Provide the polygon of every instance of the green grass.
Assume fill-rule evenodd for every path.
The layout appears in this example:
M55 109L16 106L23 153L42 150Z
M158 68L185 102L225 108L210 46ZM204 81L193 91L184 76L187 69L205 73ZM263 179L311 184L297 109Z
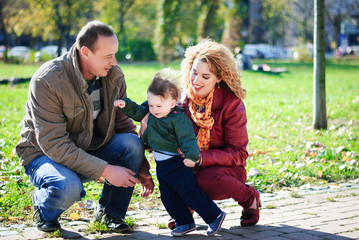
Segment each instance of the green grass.
M351 165L348 160L358 159L359 147L358 141L359 131L359 93L358 64L354 65L334 63L328 63L326 71L326 91L328 122L328 130L315 131L311 128L312 122L313 71L311 64L276 63L280 67L287 67L289 71L279 76L262 73L244 72L242 78L248 93L245 103L247 108L248 130L250 142L248 148L251 154L248 160L248 169L254 167L260 170L261 175L248 180L254 182L255 186L263 191L270 191L282 187L298 186L308 182L316 182L320 180L327 182L349 180L358 177L358 164ZM319 146L308 149L308 142L319 142Z
M287 67L289 72L278 75L273 75L248 71L242 73L243 85L249 96L244 100L247 110L249 142L248 148L250 155L247 162L247 170L254 168L259 169L260 175L247 178L256 188L263 192L269 192L285 188L291 189L309 183L320 184L329 182L350 181L359 177L358 163L359 159L359 61L343 62L327 62L326 77L326 96L328 120L328 130L317 131L312 129L313 70L311 63L269 62L270 67ZM5 85L0 85L0 217L1 226L11 222L31 220L31 194L34 189L18 162L18 157L13 153L13 149L19 139L19 132L21 128L21 122L25 113L28 83L24 83L15 86ZM146 90L153 76L160 68L159 63L144 63L142 64L120 64L125 73L128 96L138 102L146 100ZM5 65L0 63L0 78L17 77L30 77L39 66L35 65ZM148 199L140 198L140 185L136 186L131 203L130 209L136 209L139 205L144 208L161 206L157 179L154 179L156 184L155 193ZM102 188L101 184L91 182L86 184L87 195L85 199L98 200ZM74 211L79 211L76 204L63 215L68 216ZM179 61L171 64L174 69L179 69ZM92 212L88 211L82 214L92 216ZM154 172L154 162L150 171Z

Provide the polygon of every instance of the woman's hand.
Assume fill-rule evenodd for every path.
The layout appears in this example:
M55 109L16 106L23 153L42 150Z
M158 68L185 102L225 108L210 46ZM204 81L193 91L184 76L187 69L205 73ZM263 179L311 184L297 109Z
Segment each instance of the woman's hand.
M150 113L147 113L143 118L140 123L140 131L139 131L141 138L143 135L143 134L147 127L147 123L149 116Z
M185 166L190 167L194 167L196 163L197 162L195 162L192 160L188 159L184 159L183 162Z

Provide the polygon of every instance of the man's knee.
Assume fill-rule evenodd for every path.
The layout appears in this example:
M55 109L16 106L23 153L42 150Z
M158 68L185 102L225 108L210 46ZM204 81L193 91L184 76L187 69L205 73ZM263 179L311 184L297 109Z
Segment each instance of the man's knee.
M80 180L78 179L60 178L55 181L49 182L48 181L47 191L49 196L54 199L58 199L60 202L64 201L69 203L70 204L80 200L81 198L85 196L85 192L83 188L83 186Z
M137 155L143 155L144 151L144 147L142 142L141 139L134 135L132 136L134 137L129 137L125 144L125 149L130 152Z

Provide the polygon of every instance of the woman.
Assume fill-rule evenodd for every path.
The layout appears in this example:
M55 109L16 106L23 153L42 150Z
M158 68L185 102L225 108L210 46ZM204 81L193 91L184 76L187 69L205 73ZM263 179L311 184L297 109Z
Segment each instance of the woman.
M248 136L246 126L247 122L245 108L243 101L247 92L241 86L240 75L233 56L229 49L218 43L207 39L194 46L187 48L184 59L181 64L181 69L183 76L183 89L182 106L186 108L185 113L192 121L200 150L201 157L195 170L198 184L213 200L220 200L232 198L240 204L243 208L240 224L244 226L255 225L259 220L260 195L258 191L252 187L245 184L247 178L246 167ZM173 227L174 221L169 221L169 228Z

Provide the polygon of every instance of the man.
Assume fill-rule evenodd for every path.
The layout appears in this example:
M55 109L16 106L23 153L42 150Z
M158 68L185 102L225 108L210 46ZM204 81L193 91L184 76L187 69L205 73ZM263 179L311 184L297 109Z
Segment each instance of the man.
M135 126L132 121L112 105L115 99L126 97L126 85L123 73L116 61L115 54L118 50L118 40L111 27L97 21L92 21L85 25L78 34L76 42L67 54L46 63L39 68L30 81L29 93L23 127L21 131L21 139L16 148L17 153L28 177L37 188L33 195L34 217L38 229L47 232L61 229L57 218L74 203L84 197L86 193L83 187L83 183L90 180L98 181L102 176L106 181L99 202L99 208L95 216L95 220L104 221L111 230L121 232L128 230L129 226L123 221L132 195L134 185L141 182L142 186L142 196L146 197L153 192L154 185L149 171L149 165L144 156L144 148L135 131Z

